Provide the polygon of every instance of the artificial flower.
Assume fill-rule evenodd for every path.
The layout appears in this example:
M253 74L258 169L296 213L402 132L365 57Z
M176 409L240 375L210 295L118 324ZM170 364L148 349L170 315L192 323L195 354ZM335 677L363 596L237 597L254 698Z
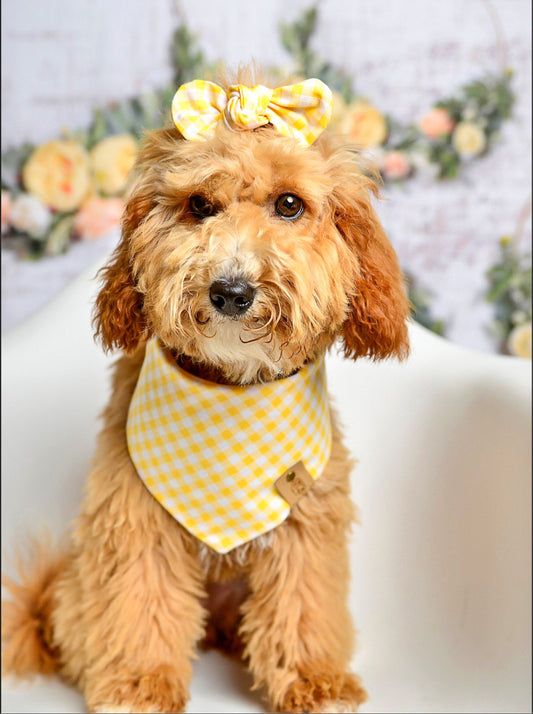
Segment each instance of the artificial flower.
M100 141L92 150L90 155L91 171L94 184L97 190L107 195L115 195L123 192L126 187L128 177L135 161L137 150L137 144L133 136L126 134L111 136Z
M400 151L390 151L384 158L381 168L383 174L387 179L396 180L406 178L409 174L411 170L411 166L405 153Z
M387 124L384 116L372 104L358 100L347 107L344 118L341 124L341 129L348 137L352 142L364 148L379 146L385 142L388 133Z
M54 140L37 147L30 156L23 168L22 175L24 185L28 192L33 194L49 207L61 212L66 212L74 210L81 204L89 189L89 163L87 153L79 143L73 140Z
M10 219L11 225L17 230L27 234L34 238L39 239L43 238L50 225L52 218L52 214L45 204L36 196L31 194L24 193L18 195L13 202Z
M111 198L104 198L96 196L92 196L84 202L76 214L73 226L75 233L84 240L93 240L98 238L119 225L124 208L124 202L121 197Z
M511 354L520 357L531 359L532 357L532 324L530 322L516 326L509 335L507 342L508 349Z
M10 223L10 219L12 208L13 203L11 195L9 191L3 190L1 192L1 234L6 233L9 227Z
M452 135L452 142L454 147L459 154L465 157L472 157L481 153L486 148L486 137L484 132L476 123L472 122L462 121L457 124Z
M455 123L447 109L439 107L435 107L422 118L420 125L420 129L427 137L433 140L450 135L454 127Z

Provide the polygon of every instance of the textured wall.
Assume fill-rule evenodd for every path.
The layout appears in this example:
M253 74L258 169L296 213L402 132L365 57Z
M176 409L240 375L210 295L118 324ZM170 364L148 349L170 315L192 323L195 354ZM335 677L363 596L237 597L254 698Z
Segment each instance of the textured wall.
M531 5L529 0L398 0L323 0L319 4L321 21L313 44L318 52L354 75L356 90L402 121L418 120L434 101L452 93L463 83L497 69L502 58L515 70L514 86L518 99L512 120L505 125L499 144L487 158L472 162L460 179L442 185L421 178L388 190L378 210L403 262L434 293L433 312L449 322L449 336L471 347L490 348L483 328L492 313L480 298L486 266L494 259L499 235L514 232L519 213L530 193L531 177ZM169 42L180 16L198 35L209 59L225 59L231 65L254 58L264 64L288 64L288 58L281 47L277 28L279 21L292 21L310 2L277 0L257 4L248 0L184 0L180 4L167 0L46 0L4 0L2 4L2 91L4 148L27 139L36 142L57 136L62 126L86 126L93 107L160 85L170 79ZM532 233L528 218L524 240Z

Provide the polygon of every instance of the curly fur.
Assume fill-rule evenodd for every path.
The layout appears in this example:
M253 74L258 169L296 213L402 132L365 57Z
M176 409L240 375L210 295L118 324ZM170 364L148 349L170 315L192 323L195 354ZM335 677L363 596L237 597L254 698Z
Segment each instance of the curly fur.
M347 671L355 639L347 608L348 570L347 534L356 513L349 497L349 472L353 464L342 442L333 409L333 450L324 474L292 510L288 519L273 531L223 556L209 550L181 527L145 489L130 461L124 432L128 408L143 359L146 339L156 334L169 352L201 376L223 382L245 384L289 375L341 340L346 357L406 357L408 305L397 260L374 212L369 194L376 191L375 183L362 172L356 154L334 138L324 136L306 150L270 127L235 134L221 126L215 138L205 142L185 142L173 127L148 133L138 160L136 178L123 219L121 242L100 276L103 284L95 305L94 329L106 350L120 348L124 353L115 366L113 387L85 497L67 552L53 561L40 555L34 576L10 588L14 600L4 612L4 669L19 674L56 671L83 690L89 711L174 712L184 711L197 644L221 645L241 656L276 712L353 711L367 696L357 677ZM219 315L209 301L209 286L217 279L237 276L250 282L257 292L252 307L238 319ZM290 222L274 213L275 198L288 191L304 199L304 214ZM217 214L199 221L190 211L189 197L199 193L217 206Z

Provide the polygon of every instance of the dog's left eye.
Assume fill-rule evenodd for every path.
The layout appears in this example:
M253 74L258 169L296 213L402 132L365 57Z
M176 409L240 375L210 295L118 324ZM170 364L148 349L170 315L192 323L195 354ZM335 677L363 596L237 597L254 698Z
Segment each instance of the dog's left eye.
M292 194L286 193L278 197L275 203L275 209L277 214L283 218L288 219L294 219L299 217L304 211L304 202L297 196Z
M189 198L189 207L192 214L201 219L211 216L218 212L219 208L216 204L212 202L204 196L200 195L194 195Z

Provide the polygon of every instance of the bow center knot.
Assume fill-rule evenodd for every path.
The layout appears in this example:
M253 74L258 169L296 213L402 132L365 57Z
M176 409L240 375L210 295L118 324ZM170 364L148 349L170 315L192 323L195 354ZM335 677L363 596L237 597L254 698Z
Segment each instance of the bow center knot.
M229 87L228 96L228 100L224 112L224 121L230 129L239 131L246 130L251 130L267 124L270 120L266 110L272 98L273 90L261 85L256 85L251 88L241 85L233 85Z

